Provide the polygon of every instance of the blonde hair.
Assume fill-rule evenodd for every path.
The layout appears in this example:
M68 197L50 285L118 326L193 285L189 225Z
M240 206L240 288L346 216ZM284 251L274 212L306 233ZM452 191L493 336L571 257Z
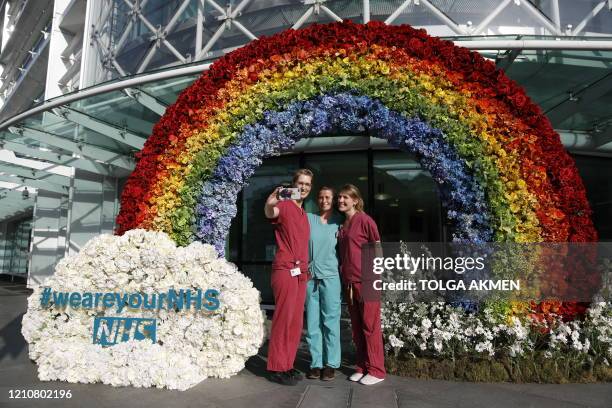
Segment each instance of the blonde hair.
M293 174L292 183L293 184L295 184L297 181L300 175L305 175L310 177L312 181L314 175L311 170L307 169L299 169Z
M354 200L357 201L355 208L358 211L362 212L364 209L364 201L361 194L359 189L354 185L350 184L346 184L340 189L339 194L345 193Z

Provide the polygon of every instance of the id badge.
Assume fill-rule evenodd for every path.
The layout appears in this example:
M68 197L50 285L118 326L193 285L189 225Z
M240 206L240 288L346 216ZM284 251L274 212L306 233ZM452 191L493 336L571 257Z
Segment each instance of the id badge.
M301 271L299 267L295 267L297 268L290 269L290 272L292 277L297 276L301 274Z

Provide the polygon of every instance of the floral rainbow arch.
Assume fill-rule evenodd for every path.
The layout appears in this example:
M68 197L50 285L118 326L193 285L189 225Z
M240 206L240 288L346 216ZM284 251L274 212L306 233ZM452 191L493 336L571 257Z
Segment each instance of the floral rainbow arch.
M314 24L303 30L291 30L252 42L218 60L169 107L138 155L138 162L123 191L117 234L139 227L167 232L180 246L198 240L214 244L223 253L224 240L236 210L235 198L263 159L290 149L300 138L332 133L362 133L386 139L391 145L415 154L440 187L442 201L456 226L455 239L477 242L496 241L531 242L588 242L597 240L585 191L574 162L561 143L549 121L516 83L478 54L405 25L392 27L376 21L365 25L345 22L325 25Z

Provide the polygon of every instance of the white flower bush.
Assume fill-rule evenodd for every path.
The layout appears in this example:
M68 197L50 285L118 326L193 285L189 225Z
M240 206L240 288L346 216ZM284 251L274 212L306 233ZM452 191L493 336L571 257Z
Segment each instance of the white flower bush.
M595 361L608 365L612 358L612 302L597 302L592 303L583 320L564 322L561 316L549 314L550 321L542 321L534 320L528 315L521 319L515 316L498 316L488 307L478 313L469 313L444 303L416 303L412 304L400 303L385 303L382 313L382 323L386 349L396 354L403 353L413 357L456 358L462 356L474 356L491 357L507 356L514 358L542 350L547 358L572 357L579 361Z
M77 255L63 258L56 267L55 274L44 283L55 292L111 292L153 294L167 293L169 289L181 290L214 289L219 291L219 308L213 311L199 310L134 309L126 306L120 314L115 308L100 307L93 309L73 308L69 305L62 309L41 306L42 287L37 288L28 300L28 310L23 319L22 332L29 345L29 355L38 365L39 379L87 383L101 382L115 386L156 387L185 390L209 377L227 378L242 370L248 357L256 354L263 341L265 317L259 306L261 296L250 280L239 272L236 266L219 257L213 246L195 242L186 247L179 247L164 233L133 229L122 236L101 235L88 242ZM149 340L131 340L110 346L93 345L93 322L95 316L110 316L157 319L156 343Z

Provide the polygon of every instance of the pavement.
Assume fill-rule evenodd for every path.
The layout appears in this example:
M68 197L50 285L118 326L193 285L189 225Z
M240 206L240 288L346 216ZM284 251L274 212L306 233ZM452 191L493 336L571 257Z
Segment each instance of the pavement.
M384 382L371 387L349 382L346 377L352 373L348 354L334 381L304 380L296 386L284 386L270 382L265 378L266 348L262 347L259 354L248 360L245 369L229 380L208 379L186 391L174 391L150 388L114 387L102 384L75 384L60 382L42 382L38 380L36 365L29 360L26 343L20 332L21 320L26 308L26 298L29 293L22 284L0 281L0 407L83 407L94 408L126 406L131 408L144 407L171 407L292 408L350 408L369 407L399 408L418 407L425 408L442 407L491 408L502 407L541 408L590 407L612 408L612 383L582 384L540 384L476 383L413 379L389 375ZM71 390L71 399L9 399L9 390L29 390ZM301 344L296 365L302 372L308 369L308 355L306 347Z

